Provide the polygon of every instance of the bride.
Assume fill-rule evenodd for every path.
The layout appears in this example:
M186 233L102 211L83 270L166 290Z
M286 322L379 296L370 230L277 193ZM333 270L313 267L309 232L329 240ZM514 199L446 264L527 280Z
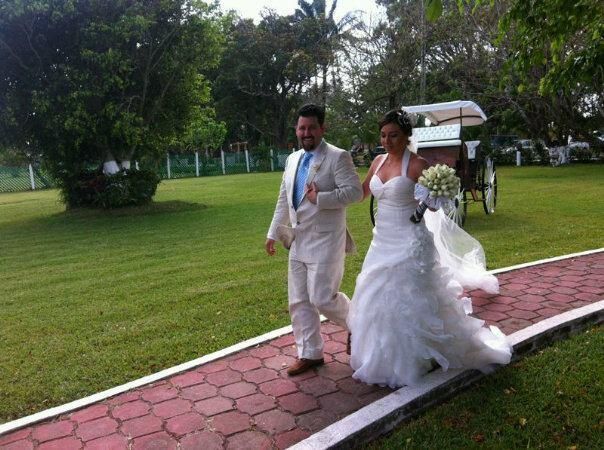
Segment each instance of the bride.
M427 212L423 221L418 224L409 221L418 204L414 197L414 185L428 163L407 148L413 130L406 111L394 110L387 113L380 122L381 143L387 152L374 160L363 184L364 198L372 192L379 204L372 241L357 281L348 320L351 337L351 365L354 371L353 377L363 382L394 387L419 384L422 376L432 368L434 362L444 368L474 368L487 371L492 364L505 364L510 361L511 349L504 336L496 327L484 328L484 321L468 316L471 311L471 299L461 298L462 286L496 292L498 288L497 279L484 270L484 255L479 244L440 212ZM448 248L463 249L451 253Z

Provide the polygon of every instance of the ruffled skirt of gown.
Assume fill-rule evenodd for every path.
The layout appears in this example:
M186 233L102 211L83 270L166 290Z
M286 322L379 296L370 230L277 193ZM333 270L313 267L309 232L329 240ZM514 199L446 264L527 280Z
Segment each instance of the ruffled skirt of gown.
M471 299L461 297L463 289L450 270L440 265L434 237L424 223L414 224L409 220L414 208L380 206L373 239L357 281L348 321L352 336L351 365L355 372L352 377L367 383L398 387L404 385L417 385L424 374L431 369L433 359L445 370L449 368L474 368L486 371L494 364L507 364L510 360L511 350L505 336L495 327L486 328L483 321L467 315L472 312Z

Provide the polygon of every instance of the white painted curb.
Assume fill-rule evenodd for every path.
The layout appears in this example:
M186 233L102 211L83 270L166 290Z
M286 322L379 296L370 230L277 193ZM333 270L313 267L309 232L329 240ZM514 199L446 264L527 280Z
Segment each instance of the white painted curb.
M492 274L497 274L511 271L543 264L584 256L604 252L604 248L597 249L591 250L555 257L549 258L527 263L520 264L503 268L492 270L488 272Z

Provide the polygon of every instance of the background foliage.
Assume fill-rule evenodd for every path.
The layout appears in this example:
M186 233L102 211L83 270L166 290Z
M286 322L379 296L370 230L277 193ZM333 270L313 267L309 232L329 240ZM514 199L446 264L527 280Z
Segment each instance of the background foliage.
M90 169L98 168L107 160L125 161L165 152L167 144L183 135L188 125L210 99L210 85L204 74L218 63L223 41L218 19L206 3L195 1L150 2L125 0L111 1L47 1L9 0L0 5L0 106L0 135L5 147L18 149L30 156L37 155L66 190Z
M603 127L603 10L601 2L558 0L552 2L511 0L376 0L385 13L372 23L362 20L360 11L351 11L336 21L337 0L301 0L289 16L268 11L258 24L197 0L193 2L92 1L10 0L0 4L0 56L5 63L0 70L0 147L5 155L17 151L31 158L41 155L57 174L76 171L114 156L118 161L159 154L171 150L216 149L227 143L242 141L284 148L296 144L292 128L296 108L305 100L326 103L335 143L349 149L355 137L366 143L376 143L375 120L386 110L406 104L428 103L465 98L477 101L490 117L485 135L509 134L565 143L568 136L598 144L592 133Z
M211 152L244 141L249 149L262 146L284 148L297 146L293 129L296 108L306 100L326 104L331 140L347 150L355 143L377 145L376 119L388 109L405 105L463 99L475 100L490 117L480 136L485 144L498 135L540 139L550 146L567 143L568 137L589 142L595 155L602 151L603 95L604 51L602 33L604 14L601 1L479 0L375 0L384 13L369 23L358 10L338 15L342 7L336 0L298 0L298 7L283 16L267 9L258 24L200 0L156 2L121 0L115 2L72 0L10 0L0 3L0 137L0 160L17 163L42 161L64 184L91 169L99 169L104 161L156 160L166 152Z

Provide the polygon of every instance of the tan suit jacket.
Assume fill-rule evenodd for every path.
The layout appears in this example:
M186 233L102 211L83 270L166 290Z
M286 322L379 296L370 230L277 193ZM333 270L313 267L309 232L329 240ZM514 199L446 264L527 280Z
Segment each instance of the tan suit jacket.
M290 258L307 263L328 263L344 259L347 238L350 239L348 247L353 247L352 239L346 230L346 205L362 199L362 187L351 157L349 153L323 141L314 152L306 183L314 182L317 186L318 192L317 203L313 204L304 196L297 210L293 208L293 198L294 184L298 166L305 150L300 150L293 153L288 157L273 218L267 236L278 241L279 234L278 227L289 225L293 228L294 239L290 252Z

